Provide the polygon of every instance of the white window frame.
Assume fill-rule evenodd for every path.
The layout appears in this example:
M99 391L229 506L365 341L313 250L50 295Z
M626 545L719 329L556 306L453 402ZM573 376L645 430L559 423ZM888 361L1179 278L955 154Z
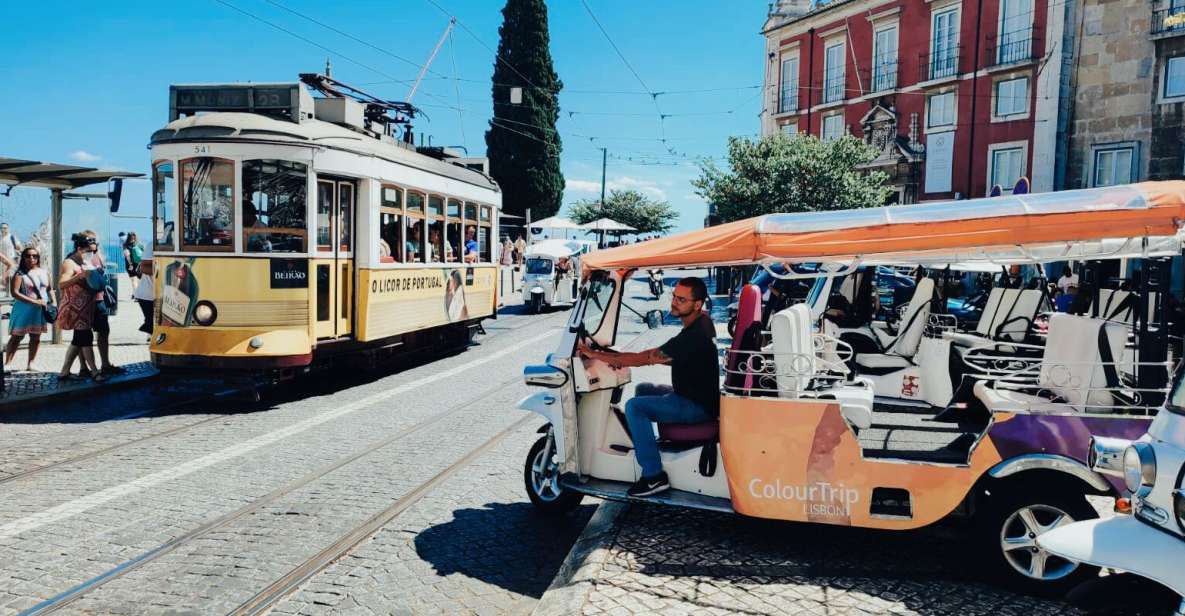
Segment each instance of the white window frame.
M1035 12L1035 0L1001 0L998 4L998 20L995 57L991 59L991 64L1008 64L1025 61L1032 59ZM1006 18L1005 9L1009 2L1023 2L1028 2L1029 21L1027 28L1005 32L1005 24ZM1003 53L1006 45L1015 44L1016 41L1005 40L1006 36L1028 32L1028 48L1023 54L1019 52L1010 52L1008 57L1021 55L1021 59L1005 59Z
M959 44L961 33L961 4L951 4L933 8L931 15L928 47L929 51L928 62L929 69L926 80L946 79L956 77L959 73ZM936 34L936 24L939 17L949 13L954 15L953 22L955 29L953 52L954 56L954 69L947 74L937 75L934 69L937 39Z
M1098 144L1092 145L1091 158L1088 171L1088 186L1092 187L1113 185L1115 184L1097 184L1097 174L1099 170L1099 162L1101 155L1114 154L1125 151L1130 153L1128 183L1139 181L1139 142L1128 141L1124 142Z
M872 68L872 80L870 92L878 92L896 89L900 84L898 83L900 63L900 29L897 21L891 21L875 25L873 33ZM881 78L887 80L891 79L891 85L882 88L878 82L878 77L881 77L880 70L881 65L880 61L883 51L878 43L880 35L889 31L893 32L893 50L892 66L888 70L892 71L891 75Z
M841 111L839 112L823 116L820 128L820 140L827 141L842 137L845 133L845 113ZM828 121L836 118L839 122L838 133L832 136L828 136Z
M992 82L991 107L991 122L1015 121L1029 118L1031 113L1030 101L1031 97L1032 79L1027 73L1018 75L1011 75L997 79ZM1002 115L998 114L999 94L1000 86L1005 83L1015 82L1015 81L1025 80L1024 106L1023 110Z
M958 120L958 93L957 89L949 89L929 94L926 98L924 113L924 133L937 132L943 132L955 130ZM949 95L951 99L950 107L951 111L951 119L950 123L931 125L931 101L936 97Z
M1014 150L1019 149L1020 151L1021 168L1018 177L1028 177L1028 141L1015 141L992 144L988 146L988 150L986 176L986 190L990 192L991 187L994 185L994 165L996 153L1002 151ZM1002 194L1012 194L1012 189L1015 184L1015 179L1010 186L1001 185Z
M783 55L779 63L778 86L778 114L798 112L799 90L799 78L801 71L801 64L799 59L799 55L796 51L795 53ZM786 93L784 80L786 76L785 68L787 63L792 61L794 62L793 91L790 98L793 104L792 108L788 109L784 106L784 101Z
M841 37L832 41L825 41L823 51L824 67L822 104L833 103L842 101L846 99L846 43ZM829 53L834 48L840 48L839 54L838 75L829 75L830 71L828 63ZM831 98L833 90L832 81L838 77L840 84L837 98Z
M1185 76L1180 87L1179 93L1169 95L1169 85L1168 81L1170 65L1175 61L1185 64L1185 55L1166 58L1161 71L1160 85L1158 95L1158 103L1163 104L1177 103L1185 100Z

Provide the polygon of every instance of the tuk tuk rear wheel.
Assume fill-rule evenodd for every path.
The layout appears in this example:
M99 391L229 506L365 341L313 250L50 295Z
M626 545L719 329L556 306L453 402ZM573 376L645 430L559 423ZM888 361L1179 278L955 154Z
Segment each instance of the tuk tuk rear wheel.
M533 505L544 513L553 514L563 514L573 510L581 503L584 494L562 488L559 482L559 472L558 465L549 449L550 436L543 436L534 443L527 455L524 468L524 482L527 493Z
M1081 493L1054 489L1043 492L1030 490L1010 491L1005 490L993 496L977 516L977 527L986 571L1004 586L1017 592L1036 596L1059 597L1086 580L1097 577L1100 568L1070 561L1047 552L1037 545L1036 538L1047 531L1074 522L1097 518L1097 513Z

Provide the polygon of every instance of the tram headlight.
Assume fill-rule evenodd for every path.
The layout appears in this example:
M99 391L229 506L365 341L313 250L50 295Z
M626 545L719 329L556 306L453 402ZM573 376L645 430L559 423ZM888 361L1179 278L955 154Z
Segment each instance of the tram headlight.
M1133 444L1125 450L1123 460L1123 475L1126 489L1138 497L1146 496L1154 484L1156 476L1156 463L1155 456L1152 446L1145 442L1138 442Z
M206 300L202 300L197 303L194 309L193 314L194 321L201 326L209 326L213 324L217 318L217 310L213 303Z

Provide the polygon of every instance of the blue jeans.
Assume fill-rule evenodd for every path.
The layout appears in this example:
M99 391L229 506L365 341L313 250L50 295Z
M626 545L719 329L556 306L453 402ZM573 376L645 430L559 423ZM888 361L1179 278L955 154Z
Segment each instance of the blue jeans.
M662 466L653 425L654 422L665 423L695 423L707 421L710 419L700 405L673 392L670 386L647 383L640 383L636 386L634 397L627 401L624 410L634 448L636 458L641 468L644 477L653 477L662 472Z

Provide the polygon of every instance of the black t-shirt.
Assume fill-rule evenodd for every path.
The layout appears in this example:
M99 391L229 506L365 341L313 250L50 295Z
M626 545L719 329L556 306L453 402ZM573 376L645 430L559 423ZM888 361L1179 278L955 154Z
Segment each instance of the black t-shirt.
M719 366L717 352L714 341L715 328L708 314L702 314L694 322L661 346L660 351L671 359L672 375L672 386L675 393L697 403L710 416L714 418L719 415Z

